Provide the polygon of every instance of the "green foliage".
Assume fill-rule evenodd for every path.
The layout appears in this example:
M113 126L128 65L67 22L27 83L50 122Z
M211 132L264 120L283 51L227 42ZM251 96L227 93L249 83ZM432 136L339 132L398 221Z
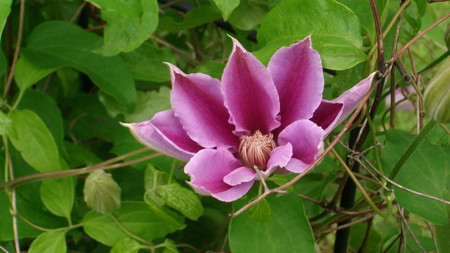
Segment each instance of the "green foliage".
M351 224L347 246L335 252L438 252L445 252L448 248L450 207L442 202L450 200L449 153L448 97L449 20L444 21L410 45L409 41L449 12L450 2L429 3L425 0L410 0L403 10L399 0L374 0L384 38L382 47L387 69L378 69L377 34L370 1L356 0L189 0L168 2L152 0L62 0L18 1L0 0L0 165L0 249L13 253L18 246L24 252L143 252L166 253L189 252L332 252L342 225ZM201 196L189 186L190 179L184 172L185 163L143 147L121 123L148 121L157 113L171 108L171 77L167 63L174 64L186 73L204 73L220 80L232 47L230 36L235 38L266 66L275 51L310 36L313 48L321 55L325 80L324 99L332 100L375 71L382 71L387 78L378 94L374 91L360 115L340 139L334 150L351 167L357 164L354 174L366 193L382 212L376 214L357 188L352 209L343 208L339 202L354 198L341 192L346 179L343 166L334 154L328 153L318 165L294 184L289 183L297 174L276 173L265 179L268 189L287 186L250 206L266 189L257 179L247 195L233 203L220 202L209 196ZM402 94L413 109L409 111L390 107L391 84L409 91ZM369 133L355 150L353 140L359 126L371 125ZM340 126L324 140L324 151L336 137ZM404 190L387 182L375 169L408 190ZM390 58L406 44L408 48L395 60ZM229 216L240 208L247 209L235 218ZM370 112L373 118L369 125L365 119Z
M305 37L311 35L314 47L321 55L324 67L334 69L340 70L349 68L366 59L365 54L361 51L362 45L362 40L358 18L352 11L345 6L337 2L323 0L319 1L295 0L289 0L280 2L273 10L269 12L264 20L258 33L258 41L265 46L262 50L267 51L266 55L271 55L279 47L288 45ZM268 58L267 56L262 59L263 62L267 62Z
M91 79L101 90L117 99L121 103L125 105L130 109L135 106L135 94L134 83L131 75L120 57L105 57L91 52L101 44L101 37L85 31L74 25L66 22L56 21L43 23L35 28L28 39L27 48L22 50L23 56L32 64L42 69L52 69L62 67L72 67L88 75Z
M94 51L107 56L115 55L121 52L129 52L135 49L141 44L153 33L157 26L158 20L158 8L156 0L136 0L120 1L98 0L90 0L88 1L98 5L101 9L102 19L107 22L104 33L104 45L100 48Z
M121 190L110 174L100 170L90 173L86 179L83 192L84 194L84 199L87 205L88 206L98 212L104 214L109 213L120 208L120 196Z
M48 231L50 232L45 232L38 236L33 242L30 247L29 252L34 253L46 252L51 253L55 253L66 252L66 248L67 248L65 240L65 236L66 232L64 231Z
M263 220L252 218L252 213L245 213L233 219L230 224L230 247L233 252L281 252L314 252L314 241L311 229L303 208L303 201L294 195L290 194L286 196L266 198L271 207L271 214L270 218ZM238 201L233 205L236 211L246 201Z
M41 172L61 170L59 153L53 137L41 119L32 111L28 110L14 111L10 116L12 123L12 128L8 135L12 143L17 150L21 152L23 159L36 170Z
M5 25L6 21L11 10L10 5L11 7L12 0L5 0L7 1L2 1L0 4L0 37L1 37L4 25Z
M164 237L168 234L180 229L184 228L183 221L180 217L172 213L168 214L153 211L145 202L123 202L121 208L109 214L102 214L92 211L87 214L83 219L83 228L86 233L97 241L109 246L114 246L120 240L124 238L130 238L130 233L139 237L145 240L151 240Z

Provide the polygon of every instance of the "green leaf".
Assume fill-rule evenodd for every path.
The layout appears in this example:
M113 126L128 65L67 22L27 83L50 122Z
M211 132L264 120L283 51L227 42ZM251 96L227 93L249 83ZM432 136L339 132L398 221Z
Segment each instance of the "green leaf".
M348 69L367 59L367 56L359 49L342 37L328 36L316 35L313 40L313 48L319 52L321 56L323 67L338 70ZM274 53L283 46L287 46L304 38L295 37L286 37L269 42L266 46L253 53L263 64L267 64Z
M446 200L450 200L450 160L448 154L450 154L450 147L443 147L435 146L424 141L404 164L401 169L396 178L398 183L403 186L421 193L437 197ZM440 202L426 198L418 196L400 189L396 190L397 202L410 211L436 224L443 225L448 225L450 218L450 206Z
M302 200L293 194L278 197L270 196L266 198L272 209L272 215L267 221L256 221L249 216L247 211L231 220L229 236L230 246L231 251L235 253L244 253L263 252L267 253L290 252L314 252L314 239L310 225L304 212ZM233 209L236 210L246 203L243 199L233 203Z
M22 50L22 57L26 57L27 61L41 69L54 69L62 67L72 67L86 74L101 90L117 99L121 103L126 105L128 109L132 109L135 105L136 95L133 78L131 74L120 57L116 56L112 57L105 57L91 52L102 44L102 38L92 33L88 32L75 25L66 22L58 21L50 21L38 25L32 32L28 38L27 47Z
M213 0L213 1L217 7L218 7L222 14L222 16L225 21L228 20L228 19L230 15L236 7L238 7L240 0Z
M12 0L2 0L0 3L0 37L1 39L3 29L5 25L7 19L11 10L11 8Z
M107 22L104 32L104 45L95 51L106 56L110 56L115 55L121 52L128 52L133 50L143 43L156 29L158 22L158 5L156 0L133 0L121 1L99 0L90 0L88 1L100 5L102 18Z
M168 16L163 16L160 20L158 30L166 31L172 33L176 33L182 30L185 30L206 24L212 22L221 17L221 16L213 6L203 6L190 10L185 16L182 22L177 22L172 18Z
M109 213L120 208L120 199L121 189L117 183L113 179L111 174L107 173L102 170L96 170L98 171L91 172L86 179L84 187L84 199L87 205L98 212L105 214L105 213Z
M21 92L24 92L28 88L56 70L56 68L45 68L39 67L33 64L24 57L20 57L17 62L16 67L14 73L14 78Z
M394 181L403 186L421 193L448 200L450 199L450 170L449 166L450 162L448 156L450 149L449 147L441 147L433 145L426 140L419 144L407 160L403 163ZM443 203L407 192L394 187L397 202L409 211L422 217L436 224L447 225L450 215L450 207ZM384 174L389 175L394 166L409 146L413 139L413 137L401 131L389 130L386 136L387 142L381 156L383 164Z
M13 112L10 116L13 123L12 128L8 136L15 148L19 151L26 162L32 166L32 167L40 172L52 171L61 169L59 153L53 137L39 116L38 116L33 112L29 110L18 110Z
M36 113L42 120L52 135L56 143L61 156L67 157L67 155L63 144L64 136L64 132L63 119L62 114L60 108L56 104L54 100L47 94L33 89L29 89L24 92L22 99L17 107L19 109L27 109L32 111Z
M121 239L112 247L110 253L137 253L141 247L141 246L136 240L126 237Z
M71 213L73 205L75 193L75 188L74 179L71 177L66 177L66 178L47 180L43 181L40 187L40 192L41 198L46 207L53 213L58 216L65 217L69 220L71 220Z
M163 63L166 62L175 62L173 54L168 48L157 48L151 43L144 43L134 51L127 53L121 55L125 63L132 73L135 79L145 81L160 82L166 82L170 81L170 75L168 66Z
M248 213L251 218L257 222L263 222L269 219L271 219L270 218L272 214L270 205L266 199L263 199L255 205L249 208Z
M65 240L65 235L66 231L60 230L55 230L57 231L53 231L45 232L38 236L32 243L30 247L28 252L31 253L40 253L44 252L49 253L57 253L66 252L67 248Z
M168 219L159 213L150 208L145 202L123 202L121 208L113 212L114 216L126 230L135 235L146 240L150 241L154 239L161 238L177 230L184 228L184 225L180 219ZM110 215L105 215L92 211L85 215L82 222L84 230L87 234L96 240L104 244L112 247L121 239L130 237L114 222Z
M108 112L112 117L116 117L122 113L125 117L125 122L139 122L149 120L155 114L158 112L169 109L171 108L170 101L170 89L164 86L162 86L159 91L150 91L146 92L140 91L137 92L137 105L134 111L130 112L127 112L126 108L117 103L113 98L103 93L99 93L99 99L105 107Z
M311 34L313 47L318 50L324 62L324 67L340 70L349 68L366 59L362 51L362 37L360 33L360 26L358 18L352 11L342 4L335 1L320 0L316 1L302 0L284 0L269 12L264 19L258 32L258 41L263 45L278 48L283 45L289 45L292 41L297 41Z
M203 213L203 207L197 194L191 190L181 186L177 183L172 183L167 185L161 186L157 190L157 194L159 194L165 202L166 205L176 210L181 213L185 216L192 220L197 220Z
M166 239L163 244L165 245L165 249L164 249L163 253L179 253L179 252L176 246L175 242L169 239Z
M450 233L450 225L441 226L437 225L435 227L437 236L436 237L438 245L440 252L444 252L450 248L450 240L448 240L448 236Z
M0 135L6 135L9 131L11 127L12 123L10 118L1 111L0 112Z
M249 31L257 27L263 20L265 16L269 11L271 6L270 5L270 1L266 0L260 0L256 1L250 0L241 0L239 5L231 14L228 21L235 27L241 30Z

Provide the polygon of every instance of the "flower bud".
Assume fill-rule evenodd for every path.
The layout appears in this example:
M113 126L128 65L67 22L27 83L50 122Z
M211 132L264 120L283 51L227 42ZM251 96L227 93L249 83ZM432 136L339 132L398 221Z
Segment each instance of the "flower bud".
M438 122L443 123L450 123L450 57L443 62L441 67L434 78L430 82L429 86L426 88L424 98L424 106L425 110L431 118Z

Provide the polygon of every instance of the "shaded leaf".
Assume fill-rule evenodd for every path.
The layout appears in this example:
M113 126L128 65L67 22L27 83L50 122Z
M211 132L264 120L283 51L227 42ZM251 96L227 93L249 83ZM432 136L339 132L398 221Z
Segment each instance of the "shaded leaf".
M104 42L103 46L95 51L106 56L110 56L115 55L121 52L128 52L133 50L138 47L153 33L157 26L158 22L158 5L156 0L133 0L121 1L99 0L88 0L100 6L101 10L102 19L107 22L104 32Z
M150 119L158 112L169 109L171 108L170 101L170 89L164 86L162 86L159 91L150 91L146 92L140 91L137 92L137 105L135 109L131 112L127 112L126 108L117 103L113 98L103 93L99 93L99 99L105 107L108 112L112 117L116 117L121 114L123 114L126 122L138 122L145 121Z
M177 22L172 18L168 16L163 16L160 20L158 30L163 30L172 33L176 33L182 30L192 28L212 22L215 20L220 18L220 14L217 11L213 6L202 6L197 8L190 10L185 16L182 22Z
M270 1L266 0L257 1L247 0L241 0L239 5L231 14L228 21L235 27L242 30L248 31L253 29L257 27L263 20L265 16L270 10Z
M431 144L427 141L423 141L413 152L400 169L394 181L405 187L429 195L448 200L450 199L450 172L448 155L450 148L437 146ZM447 225L450 215L450 207L440 202L409 193L394 187L397 202L409 211L422 217L436 224ZM387 143L382 152L382 158L384 174L388 175L399 159L406 150L412 141L413 137L401 131L389 130L386 135Z
M166 62L175 62L174 56L168 48L156 48L153 44L149 43L144 43L135 50L128 53L121 54L123 59L125 63L132 73L135 79L144 81L161 82L166 82L170 81L170 75L168 66L163 63Z
M102 41L101 37L86 31L77 26L67 22L57 21L52 21L39 24L30 35L28 39L27 48L22 49L22 57L26 57L27 61L41 69L54 69L62 67L72 67L88 75L93 82L103 91L112 96L129 109L134 108L136 96L134 84L131 74L120 57L106 57L93 53L92 50L97 48L101 45Z
M310 225L304 211L301 199L292 194L278 197L269 196L267 200L270 205L272 210L272 214L270 218L264 221L256 221L250 217L247 211L231 220L230 227L229 238L231 251L235 253L244 253L263 252L267 253L290 252L314 252L314 239ZM233 203L233 208L235 211L245 203L244 199Z

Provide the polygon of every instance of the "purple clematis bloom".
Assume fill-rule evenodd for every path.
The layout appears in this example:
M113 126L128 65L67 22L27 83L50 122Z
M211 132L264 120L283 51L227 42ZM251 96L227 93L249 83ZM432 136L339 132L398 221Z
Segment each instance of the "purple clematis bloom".
M172 81L171 102L173 109L157 113L151 120L133 124L125 124L139 141L152 148L179 159L186 161L185 172L191 179L190 184L199 194L210 195L224 202L234 201L247 193L258 176L256 170L257 168L265 178L275 171L280 172L302 173L317 158L323 147L323 140L356 106L369 89L373 75L365 79L333 101L322 100L324 81L320 56L311 46L311 41L309 37L290 46L279 49L272 57L267 68L241 46L237 40L233 39L234 47L223 74L222 82L202 73L186 74L174 66L170 65Z

